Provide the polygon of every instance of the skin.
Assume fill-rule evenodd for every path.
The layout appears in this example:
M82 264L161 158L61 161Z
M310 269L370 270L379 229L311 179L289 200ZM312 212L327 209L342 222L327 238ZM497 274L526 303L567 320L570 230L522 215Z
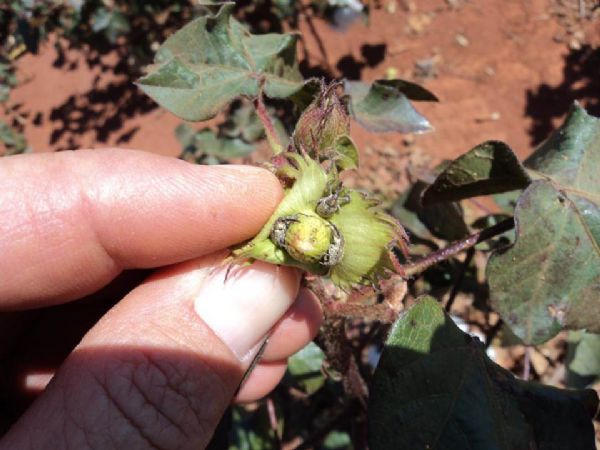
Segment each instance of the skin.
M178 160L135 151L117 149L14 156L0 159L0 358L0 449L115 448L199 449L206 446L226 407L233 401L253 401L267 394L282 379L287 358L307 344L317 332L322 319L319 303L311 292L299 289L300 274L292 269L259 264L232 274L232 280L220 279L227 247L251 238L266 222L283 195L278 180L268 172L257 168L229 166L219 167L195 166ZM246 293L250 298L255 287L258 291L254 305L241 314L251 326L232 328L227 322L241 303L227 299ZM243 349L256 348L270 331L270 339L263 357L239 391L238 386L254 354Z

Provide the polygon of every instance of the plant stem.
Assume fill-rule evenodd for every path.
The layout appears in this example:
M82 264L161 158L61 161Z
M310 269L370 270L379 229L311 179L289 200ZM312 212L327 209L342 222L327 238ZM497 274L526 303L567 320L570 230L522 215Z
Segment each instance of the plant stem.
M254 103L254 104L257 115L262 123L264 128L267 140L275 156L283 152L283 147L273 123L268 113L263 100L262 87Z
M503 323L502 319L499 319L496 324L492 326L492 327L488 332L486 336L485 350L486 349L487 350L498 333L502 327Z
M318 47L321 54L322 59L321 63L325 66L326 71L332 74L333 72L327 53L326 49L320 36L314 24L312 19L311 14L306 8L301 8L301 14L303 15L307 25L316 42Z
M455 300L464 279L467 270L475 254L474 247L468 248L467 254L463 263L461 266L460 272L457 278L450 295L445 307L445 311L449 313Z
M277 448L281 447L282 436L280 435L280 431L278 425L277 414L274 402L272 397L267 397L267 409L271 428L276 439Z
M475 233L463 239L453 243L447 247L429 254L418 260L411 263L404 267L405 275L409 277L416 275L424 271L430 267L476 245L481 242L503 233L514 228L514 218L509 218L490 227Z
M525 350L523 363L524 367L523 368L522 379L526 381L529 381L531 373L531 347L529 346L525 346Z

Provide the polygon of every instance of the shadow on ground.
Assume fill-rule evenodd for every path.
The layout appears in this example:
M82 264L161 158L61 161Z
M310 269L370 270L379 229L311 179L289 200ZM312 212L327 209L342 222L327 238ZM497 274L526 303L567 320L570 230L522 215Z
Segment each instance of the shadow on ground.
M600 117L600 48L595 49L589 46L585 46L579 50L572 51L565 57L562 83L556 86L551 86L547 84L542 84L534 91L528 90L526 94L527 98L525 114L533 119L532 125L529 131L532 144L537 145L546 138L555 127L553 120L563 117L568 111L574 101L580 101L590 114Z

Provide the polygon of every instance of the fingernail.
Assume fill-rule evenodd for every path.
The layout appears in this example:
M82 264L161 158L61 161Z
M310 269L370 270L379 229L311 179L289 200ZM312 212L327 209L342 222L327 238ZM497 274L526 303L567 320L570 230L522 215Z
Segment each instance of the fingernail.
M197 293L194 305L196 313L231 350L241 361L245 361L248 354L255 350L259 344L292 304L298 292L299 276L297 271L260 262L256 262L246 267L234 267L226 277L227 267L215 269L204 280Z

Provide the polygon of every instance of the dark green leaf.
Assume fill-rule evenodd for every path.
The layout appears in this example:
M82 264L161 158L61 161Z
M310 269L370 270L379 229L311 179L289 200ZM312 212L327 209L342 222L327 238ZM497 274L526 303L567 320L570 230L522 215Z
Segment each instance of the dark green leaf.
M232 138L236 138L238 137L249 143L255 142L261 139L264 135L264 128L253 107L249 102L234 109L233 112L229 114L222 128L225 136Z
M464 220L462 207L457 203L452 202L441 205L436 205L428 207L422 207L417 216L436 237L449 241L454 241L465 237L469 234L469 230Z
M17 81L13 66L9 62L4 63L0 56L0 103L4 103L8 100L11 89L17 84Z
M348 433L334 430L327 435L322 444L323 450L345 450L353 448L352 443L350 437Z
M293 102L297 110L300 112L304 111L317 97L321 92L322 87L322 83L319 79L311 78L306 80L302 87L288 98L289 100Z
M509 250L492 256L487 268L493 305L512 329L527 344L538 344L546 341L558 333L562 328L575 329L586 328L595 332L600 332L600 305L599 299L600 265L600 256L597 243L600 236L593 233L586 221L586 213L592 218L598 215L597 205L581 211L565 194L546 181L536 181L522 194L515 210L516 242Z
M400 79L382 79L380 80L376 80L374 84L378 84L383 86L390 87L404 94L409 100L418 101L431 101L436 102L440 100L431 92L420 85L415 83Z
M217 136L212 130L206 129L198 131L197 132L187 125L183 124L178 126L175 132L177 137L184 148L184 151L197 157L201 155L208 155L217 157L224 160L246 156L255 150L255 146L247 143L238 138L230 138Z
M125 35L131 31L131 27L128 18L122 13L114 10L111 14L110 21L108 27L104 30L104 34L107 39L110 43L116 43L118 38Z
M570 332L568 342L567 363L566 361L567 371L566 382L569 387L578 388L583 388L597 381L600 377L600 335L596 334L581 332Z
M417 213L408 209L406 203L410 193L409 190L397 198L392 205L391 213L402 225L406 229L413 235L423 240L431 240L433 237L428 229L418 217Z
M510 148L501 141L488 141L477 146L450 163L423 195L423 204L431 204L446 201L454 201L477 196L509 191L525 188L531 181L526 171Z
M195 135L194 140L194 144L195 148L204 154L209 155L213 155L223 159L229 159L246 156L255 150L254 146L243 141L243 140L236 138L232 139L226 138L221 138L217 136L210 130L202 130Z
M175 135L180 144L181 144L183 148L193 146L194 137L197 131L186 123L182 123L176 127L175 131Z
M215 16L200 17L179 30L160 47L155 58L155 65L151 67L150 73L138 81L140 87L161 105L180 117L192 121L205 120L212 117L231 101L241 96L257 96L262 82L265 95L274 98L285 98L299 90L304 85L295 60L295 37L291 35L270 34L262 35L252 35L237 21L231 16L233 4L224 4Z
M586 191L591 188L596 189L600 183L598 179L598 166L600 159L600 120L590 115L576 103L571 109L563 125L550 136L525 162L526 167L542 173L546 176L550 176L554 182L564 187Z
M230 113L224 123L219 126L219 134L231 138L239 138L248 143L254 143L261 139L265 136L263 124L258 117L252 104L248 102L238 107L234 108L232 113ZM282 122L276 117L274 111L267 107L276 132L283 146L286 147L289 141L289 137Z
M311 394L315 392L323 386L325 379L321 369L323 363L324 357L323 351L312 341L300 351L288 359L288 367L289 381L294 384L300 386L306 393Z
M432 234L441 239L452 241L460 239L469 234L469 229L464 221L462 208L460 204L452 202L427 206L422 206L422 193L428 186L425 182L417 181L412 187L404 205L408 210L417 214L417 218L423 223Z
M514 211L516 204L521 193L521 191L512 191L508 192L494 194L492 197L494 201L501 209L504 213L512 215Z
M91 19L91 27L93 32L103 32L109 42L115 43L118 37L127 34L130 30L130 26L128 18L120 12L115 10L109 10L103 7L100 7L93 12Z
M346 81L344 85L346 93L350 95L349 109L352 115L362 126L371 131L380 132L389 132L394 131L404 133L420 133L433 129L427 119L417 112L409 101L409 97L402 91L401 86L392 84L383 80L377 80L370 86L362 82ZM414 89L407 89L410 95L418 96ZM399 82L402 80L394 80Z
M30 150L28 146L24 135L20 133L16 130L4 122L0 121L0 143L4 144L5 150L4 155L11 155L23 153L27 152Z
M526 343L537 344L551 338L562 329L587 329L593 332L600 332L600 219L600 180L598 169L600 165L600 120L588 115L583 109L575 107L564 124L527 162L540 179L529 186L520 197L515 210L516 240L515 245L503 253L493 255L487 267L493 305L517 335Z
M11 89L8 85L0 83L0 103L4 103L8 100Z
M293 19L297 13L297 9L298 5L296 1L292 0L272 0L272 9L279 19L283 20L288 19Z
M109 26L111 15L110 11L104 7L100 7L95 10L91 17L91 27L93 32L99 32L105 29Z
M268 450L277 448L274 430L270 426L266 409L263 403L261 407L253 411L248 410L243 406L237 406L233 408L232 415L232 425L230 433L230 442L228 450Z
M567 391L517 380L512 374L489 360L481 343L460 330L445 313L437 301L429 296L421 299L395 323L388 338L378 367L374 376L369 407L369 442L371 450L404 450L425 449L448 450L462 449L479 450L569 449L578 450L594 449L594 431L591 419L598 404L598 397L594 391Z

